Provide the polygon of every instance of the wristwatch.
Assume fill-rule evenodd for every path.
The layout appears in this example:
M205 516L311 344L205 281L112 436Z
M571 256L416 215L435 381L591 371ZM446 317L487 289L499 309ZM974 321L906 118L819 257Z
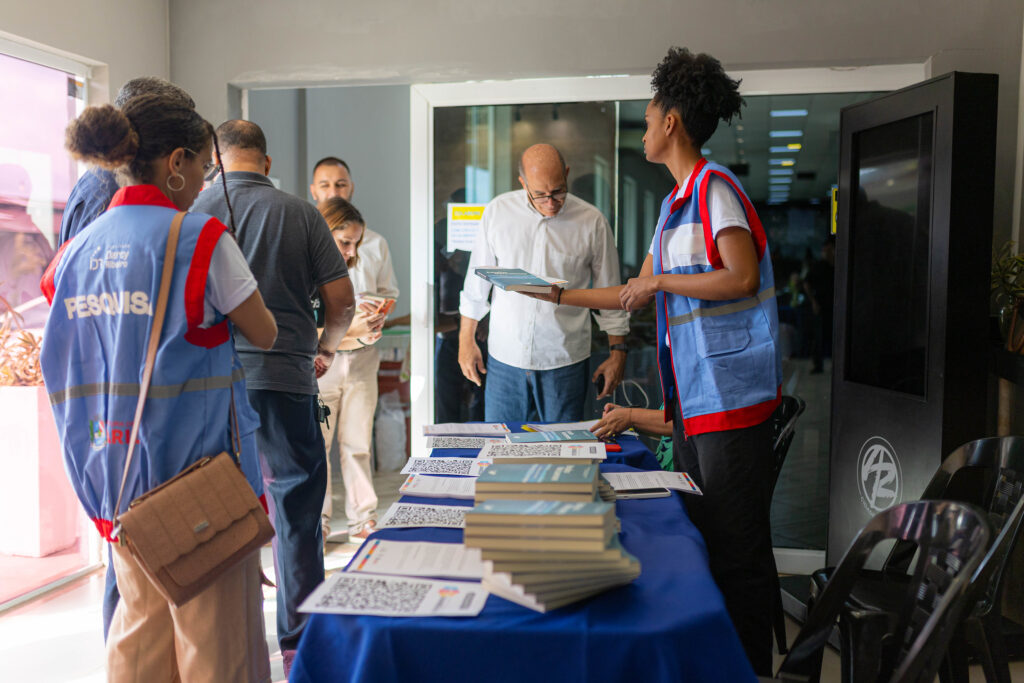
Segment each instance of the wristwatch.
M625 353L629 352L627 344L623 343L611 344L608 350L613 351L621 351Z

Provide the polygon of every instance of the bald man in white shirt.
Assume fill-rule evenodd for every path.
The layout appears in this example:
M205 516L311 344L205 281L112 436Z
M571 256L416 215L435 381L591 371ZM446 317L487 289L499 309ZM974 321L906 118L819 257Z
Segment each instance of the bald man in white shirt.
M532 421L557 422L581 420L589 379L603 386L597 398L608 397L623 378L629 317L625 311L602 311L595 314L599 326L608 336L610 356L589 378L588 365L591 345L590 312L585 309L564 307L495 288L474 274L475 267L521 268L536 275L556 277L595 288L620 285L619 261L611 229L600 210L568 192L568 169L560 152L553 145L539 144L528 148L521 157L519 179L524 189L501 194L487 205L478 231L461 296L459 362L465 377L478 384L486 372L485 417L487 421ZM486 363L475 340L476 324L490 311L491 319Z

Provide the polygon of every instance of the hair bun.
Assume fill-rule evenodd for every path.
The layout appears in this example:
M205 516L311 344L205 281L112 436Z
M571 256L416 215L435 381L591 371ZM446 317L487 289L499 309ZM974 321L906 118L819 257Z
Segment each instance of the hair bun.
M135 158L139 148L139 137L131 122L123 112L111 105L88 106L80 116L68 125L65 136L65 146L75 158L111 169L119 168L128 164Z

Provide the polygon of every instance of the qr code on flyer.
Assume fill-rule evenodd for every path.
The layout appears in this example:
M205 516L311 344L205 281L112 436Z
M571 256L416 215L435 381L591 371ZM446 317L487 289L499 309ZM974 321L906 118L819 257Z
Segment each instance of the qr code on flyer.
M401 527L425 527L464 528L465 524L464 515L468 508L464 506L430 505L407 503L394 503L379 523L378 528Z
M390 614L414 614L432 588L432 582L426 581L386 579L339 574L334 578L334 582L315 604L316 608Z
M402 473L419 473L449 475L476 476L479 471L479 466L473 458L412 458L408 462Z

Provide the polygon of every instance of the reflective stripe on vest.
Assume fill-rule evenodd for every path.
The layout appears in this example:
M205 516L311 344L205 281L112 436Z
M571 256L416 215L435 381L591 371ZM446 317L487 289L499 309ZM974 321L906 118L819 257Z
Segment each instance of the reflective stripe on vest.
M692 322L695 318L719 316L751 309L775 297L775 288L772 286L760 292L755 296L728 304L715 307L699 307L684 315L669 317L668 322L669 326L677 326Z
M173 398L187 392L228 389L233 383L245 379L243 369L236 369L229 375L190 379L183 383L167 385L151 385L148 394L148 398ZM138 396L141 384L135 383L106 383L77 385L49 394L50 405L57 405L71 399L101 395Z

